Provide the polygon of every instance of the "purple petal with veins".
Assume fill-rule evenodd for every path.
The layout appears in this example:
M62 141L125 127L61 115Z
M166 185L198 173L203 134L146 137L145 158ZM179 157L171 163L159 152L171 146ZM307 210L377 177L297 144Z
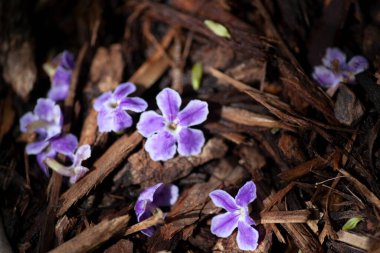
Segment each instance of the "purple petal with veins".
M137 129L141 135L145 137L149 137L153 135L155 133L165 128L165 123L164 118L160 115L153 111L147 111L143 113L142 113L140 117L140 119L137 125Z
M169 88L165 88L157 95L156 100L158 106L164 117L167 121L172 122L176 119L181 105L181 98L179 94L175 91Z
M149 154L152 160L156 161L163 160L167 160L173 158L176 152L176 140L174 136L170 133L166 131L161 131L158 133L153 135L148 138L145 144L145 149Z
M257 248L258 244L259 235L257 230L252 227L244 222L240 221L238 223L238 228L237 241L238 247L242 250L254 250Z
M208 104L206 102L198 100L193 100L189 102L189 104L178 114L179 124L179 125L184 126L192 126L197 125L205 121L209 112L208 108Z
M179 131L178 138L178 153L183 156L186 156L199 155L205 142L205 139L202 131L197 129L183 128Z

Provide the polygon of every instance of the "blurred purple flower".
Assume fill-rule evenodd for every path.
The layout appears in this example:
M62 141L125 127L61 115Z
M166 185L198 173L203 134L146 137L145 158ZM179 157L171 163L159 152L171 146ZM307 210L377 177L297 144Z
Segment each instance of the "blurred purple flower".
M119 85L114 92L109 91L103 94L95 100L94 108L98 113L97 121L99 128L99 132L108 132L112 131L117 132L124 130L132 125L132 119L130 115L125 111L128 110L136 112L140 112L144 111L147 107L147 103L143 99L136 97L126 97L137 89L133 83L128 82Z
M216 190L210 193L209 195L213 202L216 206L224 208L227 212L213 217L211 224L211 232L219 237L225 238L230 236L235 228L238 227L237 241L238 247L242 250L254 250L257 248L259 235L257 230L252 227L255 223L249 215L248 204L252 202L256 199L256 186L251 180L241 187L234 200L231 195L222 190Z
M37 139L35 142L27 144L26 149L26 153L30 155L33 154L35 155L40 153L43 150L49 145L49 140L55 136L59 135L62 130L63 117L59 106L55 104L55 102L50 99L39 98L33 112L29 112L24 115L20 118L20 130L23 132L33 132L37 134Z
M323 65L316 66L312 75L315 80L323 87L329 89L332 95L338 87L340 83L348 83L352 84L355 83L355 75L367 69L369 64L367 60L362 56L355 56L346 64L346 56L340 49L336 48L327 48L326 53L322 60Z
M137 125L138 132L148 139L145 144L145 150L149 153L151 158L156 161L161 160L167 160L173 158L176 152L178 142L178 153L183 156L199 155L205 142L204 134L201 130L189 128L192 126L197 125L205 121L209 112L207 103L199 100L193 100L181 111L179 111L181 104L181 97L177 92L169 88L165 88L156 97L157 104L163 115L162 116L153 111L149 111L142 113L139 121Z
M164 207L173 205L178 199L179 191L178 187L172 184L166 184L160 183L144 190L140 195L135 205L135 212L137 217L138 223L152 216L155 209L160 207ZM149 228L141 231L143 233L148 236L152 236L155 230L154 226Z
M64 176L70 177L69 181L72 185L79 179L86 173L87 173L89 169L81 165L82 161L88 159L91 155L91 149L89 145L83 145L78 147L78 141L76 137L72 134L68 134L51 140L51 143L45 151L41 153L37 156L37 160L42 169L47 171L46 165L60 174ZM58 154L62 154L68 159L71 164L66 166L62 164L55 160L57 155Z
M53 59L53 64L57 66L53 72L54 73L51 77L51 88L48 93L49 98L55 101L60 101L65 99L69 93L70 86L72 73L75 65L74 58L73 54L67 51L63 51L63 52Z

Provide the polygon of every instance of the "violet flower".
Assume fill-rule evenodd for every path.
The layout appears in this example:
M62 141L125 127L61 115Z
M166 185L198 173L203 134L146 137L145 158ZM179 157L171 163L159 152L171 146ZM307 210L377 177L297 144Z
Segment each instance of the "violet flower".
M117 132L124 130L132 125L132 119L130 115L125 111L128 110L136 112L141 112L147 109L147 103L143 99L136 97L126 97L132 93L136 90L135 84L128 82L119 85L114 92L109 91L103 94L95 100L94 108L98 113L97 121L99 128L99 132L108 132L112 131Z
M55 101L62 101L68 96L69 92L72 74L75 65L74 58L73 54L67 51L65 51L60 54L53 60L53 64L58 66L52 71L51 76L51 88L48 93L49 98Z
M26 153L30 155L33 154L35 155L40 153L43 150L49 145L49 140L55 136L59 135L62 130L63 117L59 106L55 104L55 102L50 99L39 98L33 112L29 112L24 115L20 118L20 130L23 132L33 132L37 134L37 139L35 142L27 144L26 149Z
M137 217L138 223L152 216L155 209L160 207L164 207L173 205L177 200L179 195L179 191L178 187L172 184L166 184L160 183L144 190L140 195L135 205L135 212ZM150 237L154 234L155 230L154 226L146 229L141 231L141 232Z
M61 137L55 139L51 141L51 145L43 152L37 156L37 160L42 168L43 165L46 169L46 165L60 174L64 176L70 177L69 181L72 185L78 180L85 174L87 173L89 169L81 165L82 161L88 159L91 155L91 149L89 145L83 145L78 147L78 141L76 137L72 134L68 134ZM64 165L57 161L55 158L57 154L61 154L67 157L69 161L70 165Z
M178 142L178 153L183 156L199 155L205 142L204 134L201 130L189 128L192 126L197 125L205 121L209 112L207 103L199 100L191 100L187 106L181 111L179 111L181 104L181 97L177 92L169 88L165 88L157 95L156 100L158 106L163 115L162 116L153 111L149 111L142 113L139 121L137 127L140 134L147 138L145 145L145 149L153 160L167 160L173 158L176 152Z
M252 227L255 223L249 214L248 204L252 202L256 199L256 186L251 180L242 186L235 198L232 198L230 194L222 190L216 190L210 193L209 195L213 202L216 206L224 208L227 212L213 217L211 224L211 232L219 237L225 238L230 236L235 228L238 227L237 241L238 247L242 250L254 250L257 248L259 235L257 230Z
M336 48L327 48L326 53L322 61L323 65L316 66L312 75L315 80L323 87L328 89L327 93L332 96L335 92L341 83L355 84L355 75L367 69L369 64L367 60L362 56L356 56L352 57L350 61L346 64L346 56L340 49Z

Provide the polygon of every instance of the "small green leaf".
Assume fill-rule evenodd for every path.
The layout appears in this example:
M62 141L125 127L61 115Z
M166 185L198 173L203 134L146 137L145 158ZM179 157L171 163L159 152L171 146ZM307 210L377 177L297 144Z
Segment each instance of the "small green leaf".
M231 36L227 28L223 25L214 21L210 20L205 20L204 23L207 27L208 28L214 33L219 36L225 38L231 38Z
M364 218L360 216L355 217L351 218L343 225L342 230L345 231L351 230L355 228L360 221L364 220Z
M200 88L203 71L202 68L202 64L200 63L195 63L192 68L192 85L193 89L197 91Z

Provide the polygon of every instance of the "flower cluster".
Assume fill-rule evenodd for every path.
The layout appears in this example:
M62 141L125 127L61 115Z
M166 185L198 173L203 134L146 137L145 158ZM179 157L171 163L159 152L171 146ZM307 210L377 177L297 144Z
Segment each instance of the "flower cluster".
M65 51L54 58L52 63L56 66L53 70L49 72L51 79L51 88L48 93L48 98L49 98L55 101L61 101L65 99L68 95L71 81L72 73L75 65L74 60L74 55L67 51Z
M20 119L20 128L21 132L35 133L36 137L35 141L26 145L26 153L29 155L36 155L37 161L43 172L49 176L48 167L56 171L61 175L70 177L69 182L73 184L89 170L81 165L82 161L88 159L91 155L91 149L89 145L83 145L79 147L77 137L71 134L62 134L63 116L60 108L55 101L64 99L68 94L71 76L71 72L74 65L73 55L65 51L54 60L58 66L52 79L52 87L48 95L49 98L42 98L38 99L34 110L23 115ZM57 161L63 157L65 161Z
M356 56L352 57L350 61L346 62L346 56L340 49L336 48L327 48L326 53L322 60L323 65L317 66L314 68L313 77L321 86L329 89L329 94L332 95L341 83L347 83L351 84L355 83L355 75L367 69L369 64L367 60L362 56Z
M98 112L97 121L100 132L119 132L132 125L132 117L125 111L143 112L137 125L137 129L141 135L147 138L145 145L145 149L153 160L157 161L162 160L164 161L173 158L177 151L182 156L199 155L205 142L203 131L190 128L191 127L200 124L206 120L208 113L208 103L198 100L193 100L180 112L180 107L182 102L179 94L175 91L169 88L164 89L156 96L156 102L162 114L162 116L154 111L145 111L147 107L147 103L142 99L137 97L126 97L137 89L134 84L128 82L120 85L116 88L114 92L109 91L103 94L95 100L94 109Z
M248 181L240 188L235 198L223 190L218 190L212 191L209 195L214 204L218 207L224 208L227 212L213 217L211 221L211 232L217 236L224 238L229 237L236 228L238 228L237 239L238 247L242 250L253 250L257 249L259 236L258 231L251 226L256 224L249 215L249 210L248 205L256 199L256 186L252 181ZM156 185L148 188L142 192L138 198L134 207L138 222L140 222L152 216L154 212L157 208L169 206L173 205L177 201L179 189L176 185L160 183ZM151 227L140 232L150 237L155 233L155 227Z

